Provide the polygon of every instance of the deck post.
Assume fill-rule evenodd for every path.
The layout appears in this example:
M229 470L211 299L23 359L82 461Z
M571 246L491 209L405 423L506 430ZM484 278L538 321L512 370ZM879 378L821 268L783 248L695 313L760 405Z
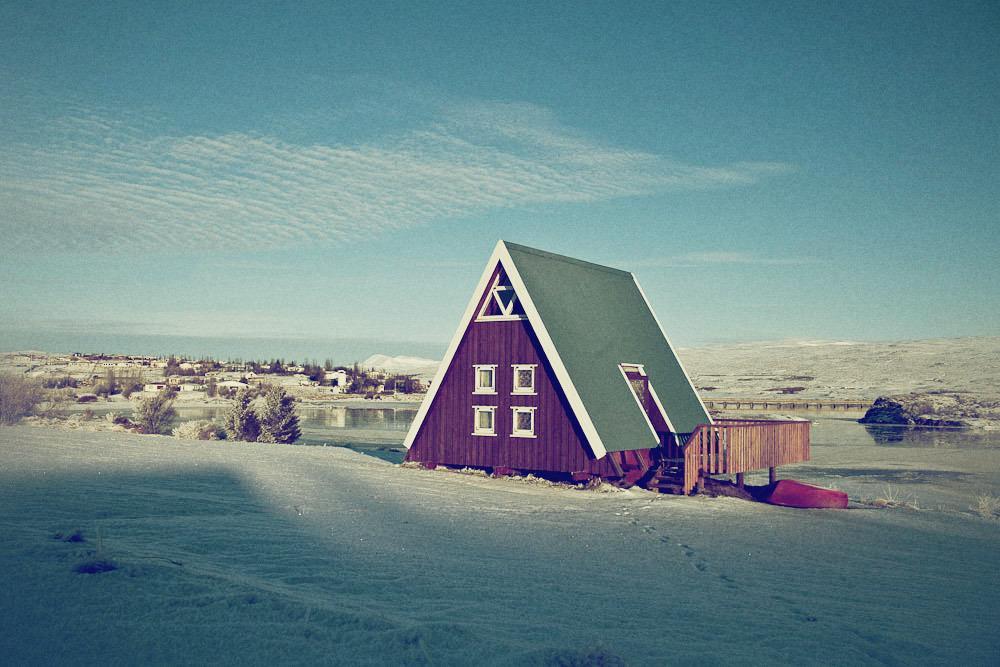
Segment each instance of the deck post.
M739 489L744 489L744 472L740 472L736 474L736 484Z
M700 474L699 473L698 478L696 485L696 492L701 494L704 490L704 475Z
M769 484L772 485L776 483L777 479L776 472L777 468L773 466L768 468L769 478Z

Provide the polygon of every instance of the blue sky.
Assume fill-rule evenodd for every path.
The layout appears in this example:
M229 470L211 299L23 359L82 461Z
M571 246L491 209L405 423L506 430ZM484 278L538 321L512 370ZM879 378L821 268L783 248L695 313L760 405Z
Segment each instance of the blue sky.
M445 346L491 249L502 238L635 271L675 343L782 338L887 339L996 334L1000 329L998 214L1000 135L1000 7L993 3L357 3L3 3L0 16L0 330L241 337L365 338Z

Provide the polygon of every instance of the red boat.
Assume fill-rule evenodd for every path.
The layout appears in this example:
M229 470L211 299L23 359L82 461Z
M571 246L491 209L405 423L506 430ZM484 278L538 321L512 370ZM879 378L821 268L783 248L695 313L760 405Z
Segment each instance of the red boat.
M770 494L765 498L765 502L777 505L800 508L823 508L846 509L848 505L848 495L841 491L819 487L792 480L779 480L774 484Z

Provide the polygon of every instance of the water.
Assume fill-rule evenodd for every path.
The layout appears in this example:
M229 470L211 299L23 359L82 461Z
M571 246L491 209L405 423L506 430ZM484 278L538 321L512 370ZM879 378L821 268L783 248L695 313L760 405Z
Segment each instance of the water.
M416 406L366 407L342 406L320 407L297 406L302 437L296 444L319 446L341 446L396 463L402 462L405 451L402 443L417 411ZM221 423L229 409L227 406L213 407L182 407L178 408L179 418L183 421L210 419Z
M373 338L284 338L216 337L117 333L74 329L70 331L50 330L26 330L0 325L0 352L24 350L37 350L60 354L72 352L96 353L113 351L118 354L153 355L166 356L172 354L193 358L210 357L218 359L264 359L281 358L298 361L331 359L338 364L348 364L365 359L377 352L439 359L443 351L443 344Z
M988 431L933 427L919 427L892 425L859 425L856 420L844 418L818 418L813 421L811 432L812 446L869 445L876 447L959 449L977 449L1000 448L1000 431Z

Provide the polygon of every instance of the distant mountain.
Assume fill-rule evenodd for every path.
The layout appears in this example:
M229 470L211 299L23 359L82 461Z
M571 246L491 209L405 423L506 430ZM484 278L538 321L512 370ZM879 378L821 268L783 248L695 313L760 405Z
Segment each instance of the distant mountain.
M361 368L372 368L397 373L416 375L423 377L433 377L440 363L439 361L419 357L405 356L392 356L376 354L369 357L360 363Z

